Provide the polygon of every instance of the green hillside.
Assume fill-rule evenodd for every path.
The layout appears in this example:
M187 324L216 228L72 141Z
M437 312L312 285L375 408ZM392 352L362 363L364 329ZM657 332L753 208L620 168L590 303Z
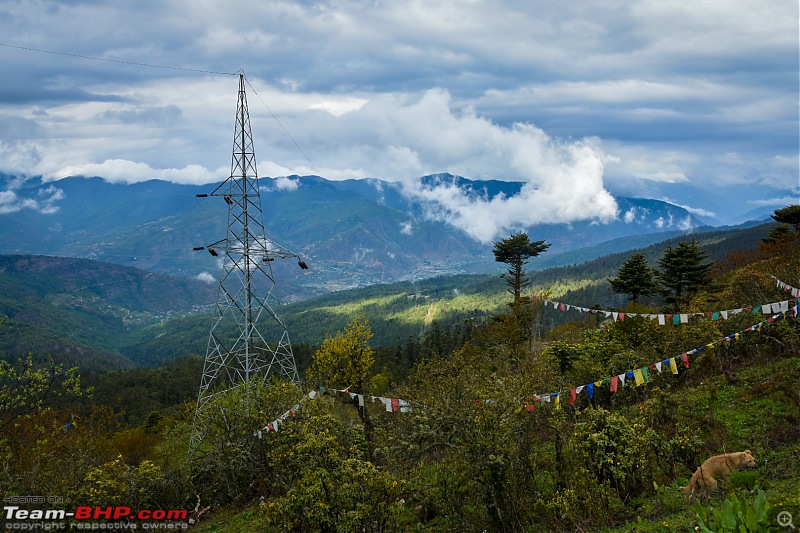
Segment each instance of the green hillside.
M0 353L13 357L30 352L39 357L52 354L69 364L78 364L88 369L107 369L131 366L141 362L132 360L120 351L129 335L145 326L162 322L170 318L199 312L206 309L214 294L207 284L186 279L154 274L133 268L87 260L38 256L0 255L0 316L8 317L0 336Z
M540 300L522 299L510 306L497 277L468 276L333 295L294 308L297 315L315 323L329 318L327 339L320 348L297 343L296 350L307 363L300 386L275 380L258 381L215 395L203 439L192 455L188 448L200 358L181 358L160 367L85 374L80 385L65 369L0 364L0 470L0 492L7 494L60 494L64 505L123 505L138 509L185 509L199 531L701 531L701 520L715 531L727 523L737 531L780 531L779 512L800 513L800 325L794 313L753 309L720 320L702 314L675 325L634 316L619 322L560 312L563 322L537 333L543 311ZM719 233L701 244L716 261L706 282L678 304L681 313L728 309L789 299L772 276L800 287L800 236L792 235L772 244L758 244L758 229L751 233ZM602 296L602 282L625 258L621 256L536 273L536 289L583 305ZM682 491L699 465L712 456L750 449L758 467L734 472L694 508ZM428 329L414 341L414 356L373 343L358 314L378 333L377 324L421 324ZM469 309L496 309L452 335L435 318L444 307L454 316ZM643 302L636 311L662 313L661 301ZM658 247L644 249L647 258L658 258ZM188 320L161 322L162 329Z

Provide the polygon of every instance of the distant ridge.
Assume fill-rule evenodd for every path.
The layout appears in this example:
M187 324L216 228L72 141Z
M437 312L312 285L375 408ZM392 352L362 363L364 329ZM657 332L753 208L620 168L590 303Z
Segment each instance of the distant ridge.
M314 176L261 179L266 230L270 236L300 253L312 269L303 272L294 265L277 264L278 290L284 301L290 302L337 290L405 280L417 280L437 276L497 271L490 244L476 242L444 220L434 220L428 214L435 208L407 194L399 184L376 179L333 181ZM196 198L215 186L182 185L156 180L127 185L109 183L100 178L73 177L54 182L0 175L0 190L13 190L14 197L0 211L0 252L51 255L88 258L185 277L217 278L219 270L217 260L205 252L193 252L192 247L207 245L224 231L227 211L218 198ZM549 224L525 228L533 238L546 240L552 244L541 266L590 258L594 254L619 252L670 236L698 230L704 223L684 208L659 200L618 197L619 219L608 223L586 221L563 224ZM420 177L423 187L454 185L476 197L514 196L523 184L496 180L474 181L447 173Z

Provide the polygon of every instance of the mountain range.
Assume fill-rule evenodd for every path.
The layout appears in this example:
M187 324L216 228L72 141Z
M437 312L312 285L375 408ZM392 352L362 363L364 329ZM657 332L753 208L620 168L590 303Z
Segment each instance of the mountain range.
M296 252L312 267L301 271L293 261L276 261L275 269L282 300L293 301L338 290L374 284L466 273L497 273L503 267L494 261L491 244L477 242L447 221L437 206L406 193L401 184L374 179L335 181L313 176L293 176L285 178L261 178L260 186L266 236ZM2 253L35 254L87 258L183 277L198 277L213 283L220 273L220 259L192 249L212 243L226 236L227 207L220 197L198 198L198 194L213 192L217 185L195 186L155 180L130 184L109 183L101 178L72 177L56 181L0 175L0 240ZM616 197L619 216L611 222L582 221L569 224L548 224L525 228L533 240L545 240L553 245L547 253L531 261L531 269L562 265L647 245L706 226L704 221L681 207L658 200ZM420 177L421 187L456 186L471 197L487 199L518 194L523 184L496 180L474 181L448 174Z
M13 358L30 352L40 358L52 354L57 360L90 370L159 365L184 355L204 355L207 343L216 286L199 280L154 273L135 268L83 259L21 255L0 255L0 318L9 317L0 327L0 356ZM277 311L289 330L299 366L309 362L310 346L319 345L326 336L341 330L355 316L367 317L374 331L373 344L394 349L434 327L446 331L472 320L483 320L506 305L509 296L500 275L474 274L381 284L326 294L281 306ZM629 251L608 255L578 264L545 269L530 273L535 288L580 306L624 307L627 297L614 293L606 281L633 252ZM730 251L753 248L769 233L770 223L747 228L719 230L697 233L698 242L711 260L722 260ZM640 248L650 264L655 265L670 240ZM269 319L258 327L266 338L276 338L283 332ZM565 318L563 312L543 317L548 328Z

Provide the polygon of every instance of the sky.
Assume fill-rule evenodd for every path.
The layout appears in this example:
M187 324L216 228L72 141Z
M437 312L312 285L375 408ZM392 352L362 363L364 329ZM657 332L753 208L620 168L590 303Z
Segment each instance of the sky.
M229 176L239 71L244 71L259 174L271 177L316 174L331 180L373 178L403 183L406 193L440 208L450 222L482 241L518 226L591 219L601 223L620 216L612 194L669 200L697 214L723 222L752 209L799 203L800 90L798 2L790 0L698 0L691 2L639 0L560 2L536 0L333 0L329 1L153 0L4 0L0 6L0 173L57 180L72 175L100 176L115 183L152 179L199 184L220 181ZM423 188L417 178L433 173L525 182L519 196L492 200L470 197L454 187ZM0 193L0 209L26 209L17 180ZM57 209L57 201L41 204Z

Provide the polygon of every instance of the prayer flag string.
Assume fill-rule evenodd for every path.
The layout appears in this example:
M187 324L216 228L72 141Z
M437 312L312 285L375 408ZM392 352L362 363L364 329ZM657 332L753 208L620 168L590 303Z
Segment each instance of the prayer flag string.
M672 374L678 374L679 365L683 365L686 369L690 368L689 355L694 355L721 344L735 340L739 340L745 332L759 331L767 324L771 324L781 318L798 316L798 306L794 307L785 312L780 312L772 316L766 321L762 321L747 328L700 347L687 351L677 356L652 363L641 368L629 371L584 385L567 390L530 396L536 404L542 402L553 403L560 409L560 396L569 396L570 404L574 404L579 393L586 389L588 397L592 398L598 387L608 384L611 392L616 394L625 384L626 380L634 379L635 386L640 386L650 381L650 371L656 371L660 373L668 367ZM530 412L534 409L535 404L526 403L523 407Z
M796 296L792 299L758 305L758 306L718 311L710 311L690 313L659 314L641 313L633 313L583 307L548 299L543 299L546 308L550 306L555 310L564 311L575 310L582 313L598 314L616 321L623 321L627 318L634 317L643 317L655 321L660 325L676 325L688 323L690 318L696 316L709 317L712 321L722 320L743 312L759 313L765 316L770 316L776 313L787 312L792 308L797 308L798 300ZM798 289L784 284L793 295L797 296ZM533 300L539 299L534 295Z
M663 373L668 371L677 376L681 365L686 369L690 368L689 356L699 354L720 344L740 339L744 333L757 331L781 318L797 316L799 310L795 307L786 312L781 312L764 321L755 324L745 329L673 357L655 362L648 365L566 390L534 395L530 397L534 403L527 402L520 406L518 411L525 410L529 412L535 410L535 405L543 403L553 403L557 409L561 409L561 398L566 397L571 405L577 401L578 395L585 391L591 400L600 387L608 386L611 393L618 393L627 383L633 382L637 387L650 382L651 372ZM411 408L410 402L404 399L364 395L352 392L347 389L337 389L322 386L306 394L300 401L283 414L253 434L261 439L263 433L278 432L280 427L288 417L295 417L303 402L308 399L315 400L317 396L331 393L335 396L342 395L357 402L360 407L364 407L368 397L372 403L382 403L387 412L409 412ZM475 400L476 404L494 404L497 400Z

